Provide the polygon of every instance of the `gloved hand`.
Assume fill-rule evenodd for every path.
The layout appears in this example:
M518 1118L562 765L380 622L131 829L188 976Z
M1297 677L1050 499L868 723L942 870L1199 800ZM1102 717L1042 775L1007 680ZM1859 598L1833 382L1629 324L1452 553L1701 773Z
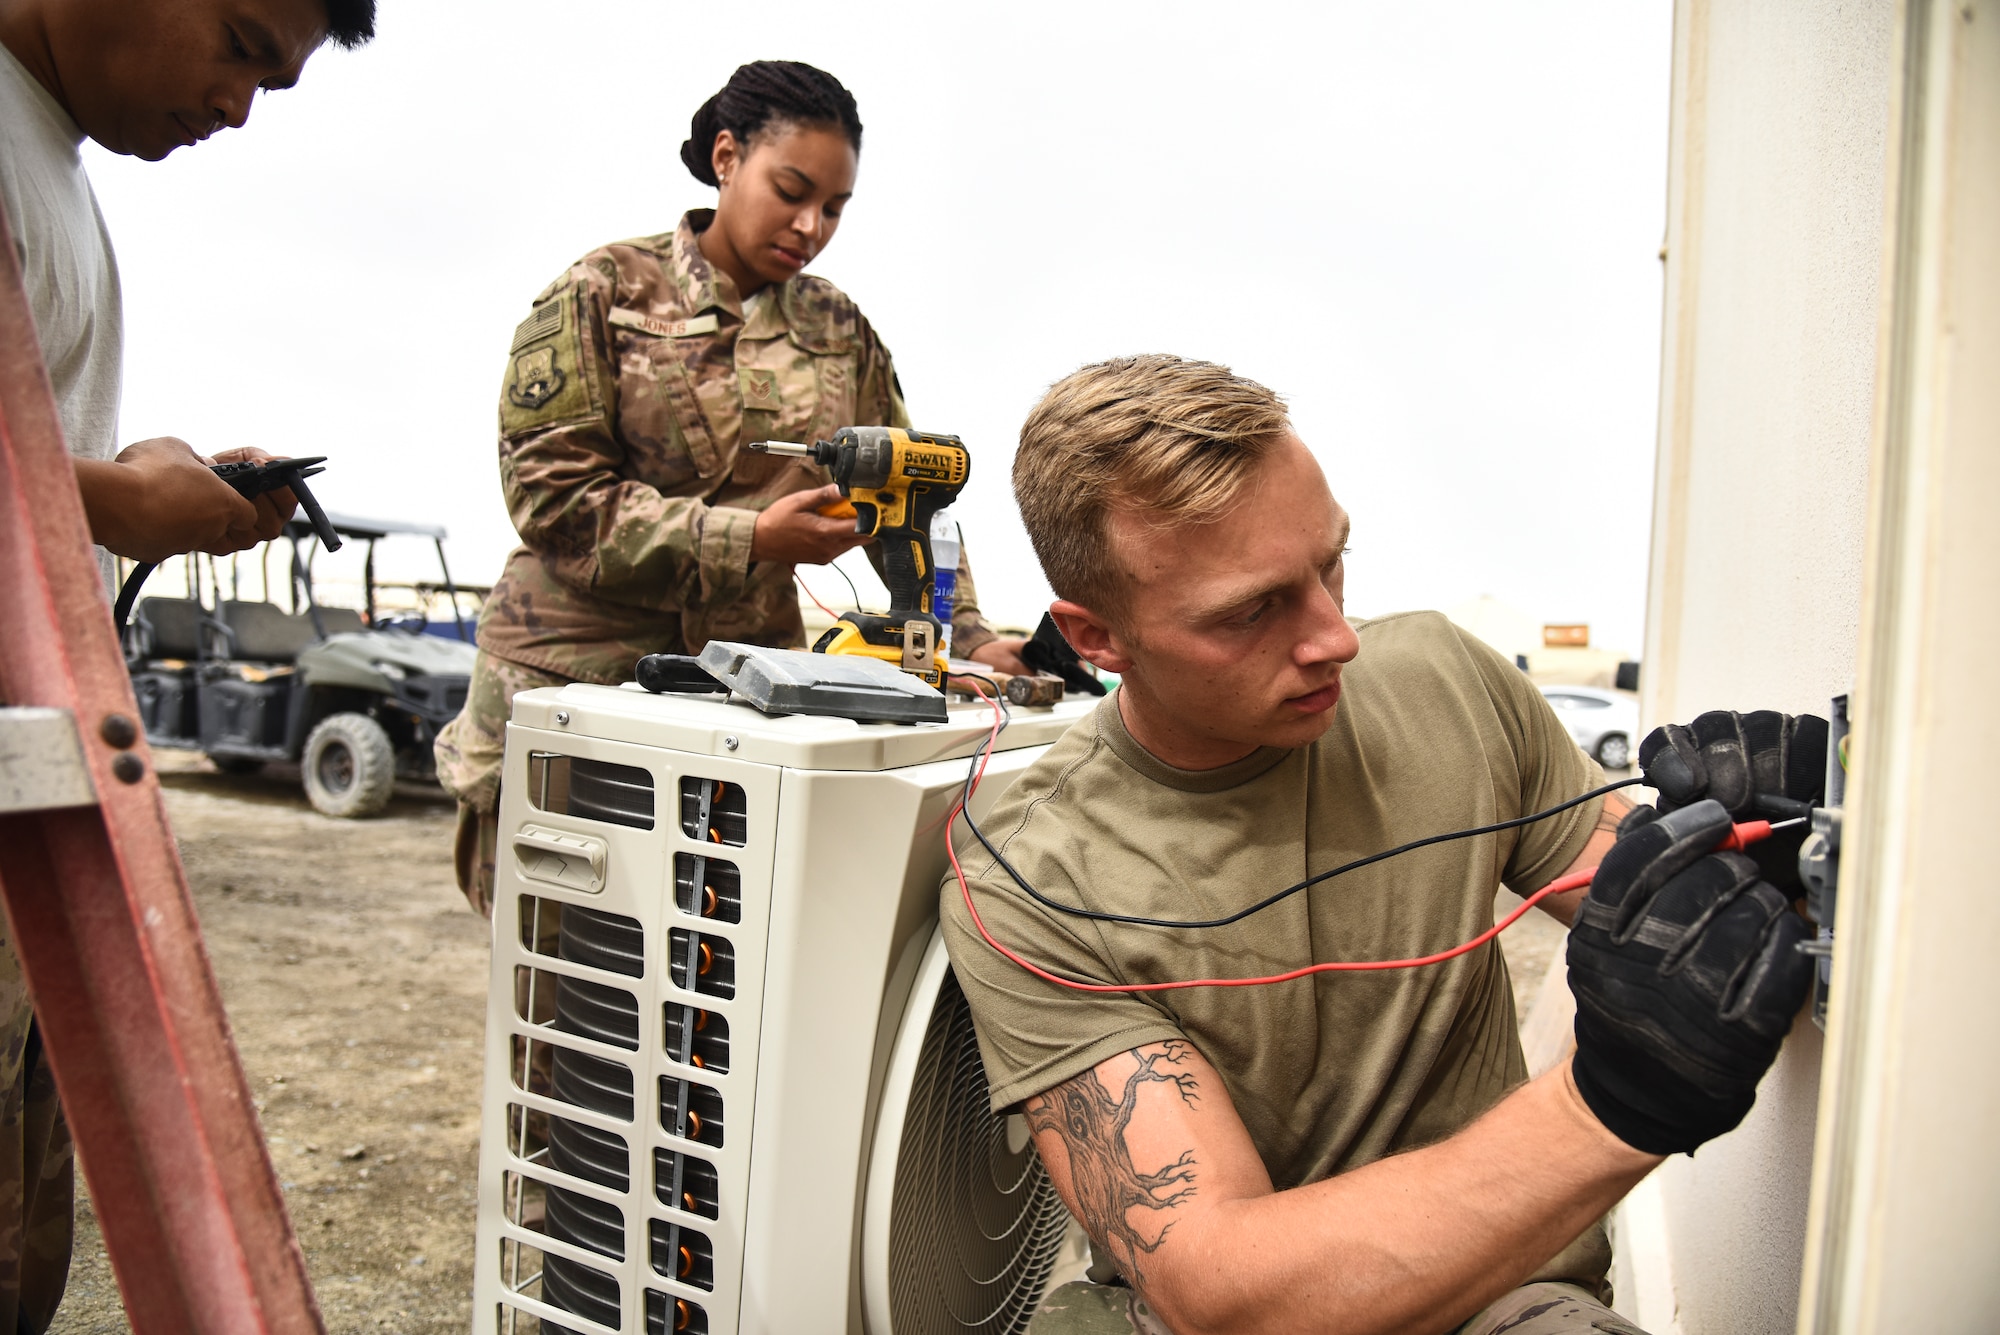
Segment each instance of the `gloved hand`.
M1817 716L1788 716L1770 710L1745 714L1713 710L1697 717L1690 726L1672 725L1652 730L1640 743L1639 764L1647 783L1660 793L1659 809L1663 814L1705 799L1717 800L1734 816L1790 817L1805 811L1758 805L1759 796L1781 798L1816 806L1820 802L1825 780L1828 724Z
M1607 1128L1632 1147L1657 1155L1689 1151L1738 1125L1754 1104L1755 1092L1808 993L1813 966L1795 948L1810 932L1782 894L1759 877L1752 861L1738 853L1712 852L1731 830L1730 814L1711 799L1665 815L1641 806L1626 817L1577 914L1567 947L1569 982L1576 999L1574 1077L1587 1105Z
M1788 716L1770 710L1745 714L1714 710L1697 717L1691 725L1656 728L1640 742L1639 765L1646 782L1659 792L1659 812L1668 813L1705 799L1717 800L1738 819L1755 816L1776 820L1802 816L1823 801L1827 754L1828 724L1817 716ZM1796 865L1799 848L1809 831L1800 825L1752 847L1749 853L1766 879L1795 898L1802 892Z

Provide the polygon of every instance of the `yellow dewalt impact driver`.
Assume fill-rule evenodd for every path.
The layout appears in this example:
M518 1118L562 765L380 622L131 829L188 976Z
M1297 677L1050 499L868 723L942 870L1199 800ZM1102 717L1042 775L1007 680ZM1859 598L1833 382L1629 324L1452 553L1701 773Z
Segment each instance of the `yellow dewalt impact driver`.
M932 612L934 565L929 536L933 517L957 497L969 475L969 455L959 438L888 427L862 426L840 428L831 440L800 444L770 441L749 443L750 450L810 459L826 467L855 510L856 532L875 536L880 544L891 603L888 615L849 611L812 646L815 652L864 655L888 661L941 689L945 670L935 653L945 627Z

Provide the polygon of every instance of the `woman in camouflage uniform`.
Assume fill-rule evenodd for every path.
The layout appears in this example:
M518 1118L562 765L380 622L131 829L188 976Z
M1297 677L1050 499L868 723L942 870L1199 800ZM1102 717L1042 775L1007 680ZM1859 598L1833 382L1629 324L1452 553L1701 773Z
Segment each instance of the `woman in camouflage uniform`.
M800 273L831 240L855 180L862 129L852 96L831 76L806 64L762 61L743 66L697 113L681 157L696 178L719 189L718 207L688 212L676 231L608 245L585 256L542 292L513 337L500 407L500 478L521 540L480 616L478 661L467 706L436 742L438 777L460 803L455 858L461 889L490 916L503 733L515 692L574 681L622 683L644 653L697 653L710 638L804 647L793 566L828 562L860 543L850 521L816 513L839 496L819 465L741 450L744 441L826 439L841 425L910 425L888 351L853 302L827 281ZM1020 640L999 640L981 622L969 570L961 564L954 615L954 653L1018 672Z

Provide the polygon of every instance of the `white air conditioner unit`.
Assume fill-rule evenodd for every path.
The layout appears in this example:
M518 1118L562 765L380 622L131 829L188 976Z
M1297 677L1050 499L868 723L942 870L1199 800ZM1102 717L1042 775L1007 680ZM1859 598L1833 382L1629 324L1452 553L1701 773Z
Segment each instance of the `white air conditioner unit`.
M474 1328L477 1335L572 1332L582 1335L1014 1335L1056 1276L1081 1262L1081 1242L1016 1117L994 1118L967 1007L952 977L935 924L945 819L991 717L986 706L955 707L946 723L901 726L802 716L768 718L741 703L575 684L516 697L503 776L482 1120ZM1071 701L1050 710L1015 710L974 803L982 811L1091 704Z

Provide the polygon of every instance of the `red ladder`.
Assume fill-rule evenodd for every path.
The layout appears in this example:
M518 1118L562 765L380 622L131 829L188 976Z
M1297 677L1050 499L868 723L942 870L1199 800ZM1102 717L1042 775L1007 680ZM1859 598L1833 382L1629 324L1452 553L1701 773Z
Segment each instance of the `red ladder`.
M303 1335L324 1330L239 1062L157 784L38 346L9 226L0 216L0 703L0 823L0 894L34 996L43 1036L133 1330L144 1335L270 1332Z

